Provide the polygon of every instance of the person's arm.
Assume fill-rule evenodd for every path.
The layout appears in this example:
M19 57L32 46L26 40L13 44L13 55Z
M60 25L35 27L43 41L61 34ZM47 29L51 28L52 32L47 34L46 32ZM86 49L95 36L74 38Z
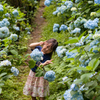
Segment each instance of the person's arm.
M52 62L53 59L50 60L48 60L43 63L40 64L39 67L42 65L43 67L54 62Z
M32 43L28 46L32 49L33 49L37 46L40 46L44 44L44 42L42 41L41 42L33 43Z

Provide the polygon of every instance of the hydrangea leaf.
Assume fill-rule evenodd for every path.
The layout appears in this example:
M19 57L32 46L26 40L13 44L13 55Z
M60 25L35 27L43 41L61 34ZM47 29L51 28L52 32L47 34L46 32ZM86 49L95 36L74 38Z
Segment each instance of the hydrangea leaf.
M82 35L83 37L86 32L85 30L79 37L79 41L82 37Z
M18 52L15 50L10 50L10 52L14 55L18 55Z
M0 95L2 91L2 88L0 88Z
M98 66L100 62L99 58L98 60L97 58L93 65L93 71L96 70L96 69Z
M93 59L89 62L89 66L91 66L93 71L97 68L100 62L100 60L95 58Z
M5 76L7 73L1 73L0 76L1 77Z
M71 43L70 44L79 42L79 41L78 37L73 38L69 39L66 43L65 41L65 44Z
M85 67L75 67L72 69L83 70L89 70Z
M29 62L29 67L30 69L34 67L36 62L32 59L30 59Z
M42 69L41 68L37 68L35 76L38 77L44 76L44 73Z
M90 77L92 74L93 73L88 73L81 75L81 79L83 82L87 82Z

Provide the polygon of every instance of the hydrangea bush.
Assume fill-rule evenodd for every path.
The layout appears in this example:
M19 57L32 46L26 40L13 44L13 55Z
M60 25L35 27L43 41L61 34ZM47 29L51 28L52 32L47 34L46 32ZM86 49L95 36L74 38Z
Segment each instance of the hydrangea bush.
M60 46L63 47L66 49L66 54L64 54L61 52L61 48L58 47L56 51L58 56L60 60L58 62L59 64L56 63L55 66L53 66L55 70L54 70L57 75L56 74L56 79L54 83L54 84L50 85L52 86L55 84L58 84L58 88L59 88L61 83L63 83L62 86L62 87L66 85L67 87L64 93L64 90L62 90L58 92L56 91L55 94L61 99L64 97L65 100L85 100L89 99L93 100L94 98L97 100L99 100L100 98L100 90L99 92L98 87L100 84L100 67L99 69L100 61L100 35L99 37L100 33L100 9L99 11L100 4L99 0L69 0L62 0L62 2L58 3L56 3L56 12L54 9L53 16L59 17L60 15L62 19L62 22L63 23L55 23L59 25L66 24L64 25L68 26L68 32L65 31L67 38L67 34L70 33L71 39L66 39L66 42L62 43L64 42L60 41L62 45ZM61 29L58 25L58 27L53 27L53 32L58 32L57 35L61 33L63 33L58 31L59 28L60 28L60 31L64 29L62 27ZM65 79L66 80L62 82L62 77L65 77L63 76L69 76ZM76 79L77 77L77 80L72 84L72 82L72 81ZM62 93L63 97L59 97ZM74 14L71 12L75 11L75 13ZM53 5L53 3L51 3L49 4ZM63 19L64 17L65 19L64 21ZM70 85L71 83L72 85L71 84L71 88ZM56 99L56 97L53 98Z

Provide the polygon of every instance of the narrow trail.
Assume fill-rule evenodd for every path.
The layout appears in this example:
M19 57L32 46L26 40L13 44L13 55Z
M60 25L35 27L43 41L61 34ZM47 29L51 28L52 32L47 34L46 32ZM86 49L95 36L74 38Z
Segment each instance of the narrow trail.
M40 0L39 8L37 9L36 14L36 15L33 22L36 27L33 28L33 31L30 37L32 38L28 41L27 46L28 44L28 49L26 53L24 54L28 54L31 53L31 48L30 50L29 45L30 43L39 42L42 36L41 37L42 29L46 24L45 18L41 17L43 16L44 8L45 8L44 1L46 0ZM25 66L21 66L20 68L20 72L21 72L19 76L19 82L22 82L23 86L21 86L21 91L20 92L22 93L25 83L27 79L27 77L29 73L30 70L28 66L27 65ZM29 97L22 95L24 96L23 100L31 100L30 97Z
M44 8L45 8L44 1L45 0L40 0L39 8L37 9L36 14L36 15L33 22L36 27L33 27L33 31L30 37L32 37L28 40L27 47L28 45L28 49L26 53L24 54L30 54L31 53L31 49L29 48L29 44L35 42L39 42L42 36L41 37L42 29L46 24L45 18L41 17L43 16ZM22 100L23 97L23 100L32 100L30 98L32 97L28 96L25 96L23 93L23 89L25 84L27 80L27 77L29 73L30 69L27 65L22 65L24 66L19 66L19 69L20 73L18 77L16 77L17 79L17 83L15 79L15 81L18 87L19 87L18 90L19 88L18 93L20 99L17 100ZM27 63L27 61L24 62ZM24 55L23 56L24 58Z
M41 17L43 16L44 8L45 8L44 1L46 0L40 0L40 5L38 10L36 14L36 17L34 19L34 25L36 25L36 26L33 31L31 35L31 39L29 40L28 45L33 42L39 42L41 37L42 27L44 27L45 24L46 26L45 18ZM27 52L30 53L30 49L29 47Z

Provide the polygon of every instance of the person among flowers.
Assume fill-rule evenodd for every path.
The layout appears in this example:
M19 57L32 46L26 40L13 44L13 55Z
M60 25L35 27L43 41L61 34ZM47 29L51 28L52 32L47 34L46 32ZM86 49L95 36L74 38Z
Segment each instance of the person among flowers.
M36 97L39 97L40 99L41 100L45 100L45 97L49 95L49 83L48 81L44 79L44 76L38 77L35 76L37 67L39 67L41 64L43 67L49 64L51 64L53 59L51 59L53 52L55 52L56 49L58 45L58 43L56 39L52 38L52 39L47 40L43 42L43 41L35 43L32 43L28 46L32 49L31 50L37 49L42 52L43 52L43 59L39 62L42 62L38 64L38 62L37 62L35 67L30 70L29 75L27 79L26 83L23 90L23 94L26 95L30 95L32 98L32 100L36 100Z

